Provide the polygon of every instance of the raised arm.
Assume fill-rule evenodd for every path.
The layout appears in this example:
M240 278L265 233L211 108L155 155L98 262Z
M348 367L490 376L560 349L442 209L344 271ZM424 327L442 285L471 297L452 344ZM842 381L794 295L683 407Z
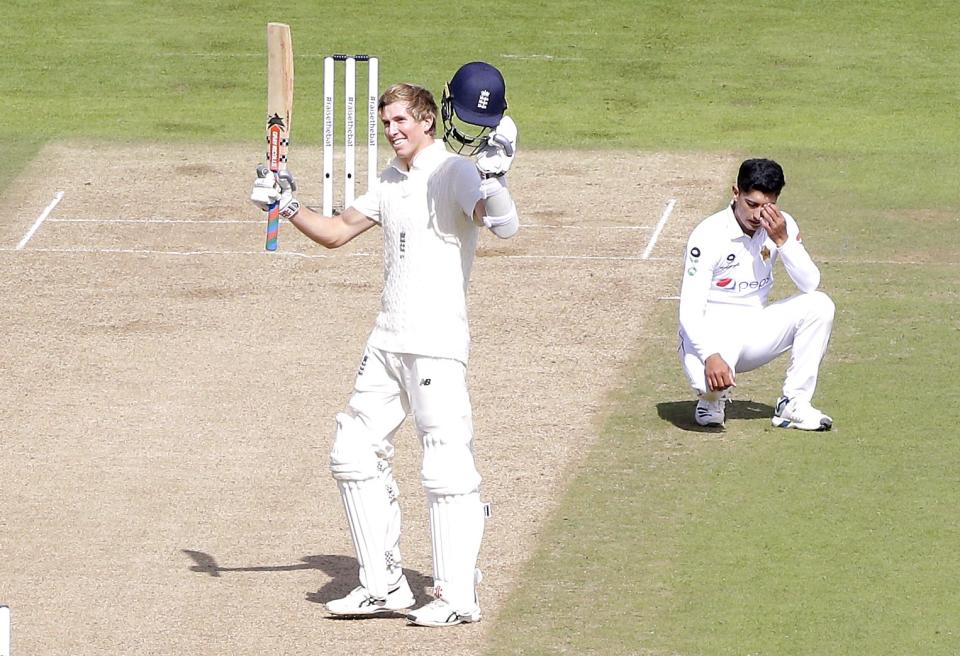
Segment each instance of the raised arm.
M515 204L507 187L506 174L510 167L516 152L518 133L515 123L509 116L505 116L487 138L487 143L478 153L476 157L477 168L481 176L480 193L481 197L474 208L473 215L474 222L488 228L500 238L511 238L519 230L519 220Z
M820 271L802 244L799 228L792 216L780 210L776 204L769 204L761 207L761 223L770 238L775 242L778 247L780 257L789 276L800 291L806 293L816 290L820 281Z

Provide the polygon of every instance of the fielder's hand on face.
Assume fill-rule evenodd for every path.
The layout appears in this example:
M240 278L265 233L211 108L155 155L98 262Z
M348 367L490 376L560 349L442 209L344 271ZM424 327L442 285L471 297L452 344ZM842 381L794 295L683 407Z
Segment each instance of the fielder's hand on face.
M516 152L518 133L516 123L508 116L504 116L498 125L487 137L487 143L476 155L477 168L483 176L497 176L505 174L509 169Z
M279 202L279 208L280 216L288 220L299 211L300 203L292 194L298 188L291 172L285 170L274 174L262 165L257 167L257 176L249 199L262 210L267 212L271 204Z
M783 215L776 204L768 203L761 206L760 213L760 217L761 225L765 230L767 234L778 246L782 246L786 242L787 238L786 223Z

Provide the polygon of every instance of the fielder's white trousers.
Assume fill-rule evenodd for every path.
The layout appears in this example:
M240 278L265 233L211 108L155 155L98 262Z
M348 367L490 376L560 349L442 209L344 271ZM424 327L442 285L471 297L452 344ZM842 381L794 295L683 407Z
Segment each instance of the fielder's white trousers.
M795 295L760 308L748 308L734 305L708 304L706 318L719 337L720 355L736 373L751 371L764 365L786 352L791 350L791 361L786 373L782 390L783 396L811 401L816 388L820 365L830 339L835 309L832 301L824 292L814 292ZM698 394L706 393L704 363L694 351L681 330L679 352L680 360L690 384Z

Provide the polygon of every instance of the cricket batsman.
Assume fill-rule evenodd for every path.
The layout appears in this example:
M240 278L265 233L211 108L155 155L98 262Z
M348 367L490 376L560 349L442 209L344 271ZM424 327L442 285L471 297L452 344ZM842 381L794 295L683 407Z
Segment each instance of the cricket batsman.
M409 623L439 628L481 620L481 611L476 588L481 578L477 565L486 514L474 454L472 412L467 386L469 335L466 293L480 231L485 227L501 238L511 238L519 229L517 210L505 179L516 152L517 128L506 112L505 84L501 73L488 63L472 62L462 66L447 84L443 98L444 140L436 139L439 109L430 91L414 84L394 84L379 97L378 110L384 133L396 156L380 174L378 183L337 216L324 216L296 201L292 175L266 173L255 182L251 198L262 209L279 200L280 214L310 239L330 249L342 246L375 226L382 230L385 275L380 310L359 363L354 389L345 409L338 414L329 465L341 495L359 566L359 585L343 598L328 601L327 608L332 615L360 617L405 612L414 605L414 596L402 569L400 491L392 469L395 433L407 416L411 416L422 446L421 483L426 490L432 539L434 600L406 615Z

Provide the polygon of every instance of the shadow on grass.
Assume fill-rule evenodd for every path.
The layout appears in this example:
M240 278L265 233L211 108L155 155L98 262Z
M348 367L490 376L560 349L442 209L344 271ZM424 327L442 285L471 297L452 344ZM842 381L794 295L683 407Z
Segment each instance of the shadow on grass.
M696 401L674 401L658 403L657 408L658 416L662 419L671 423L678 428L689 431L711 433L723 432L723 428L698 426L694 420ZM744 401L736 400L726 406L725 417L727 422L734 420L752 420L761 419L768 420L774 415L774 408L767 404L748 400Z

